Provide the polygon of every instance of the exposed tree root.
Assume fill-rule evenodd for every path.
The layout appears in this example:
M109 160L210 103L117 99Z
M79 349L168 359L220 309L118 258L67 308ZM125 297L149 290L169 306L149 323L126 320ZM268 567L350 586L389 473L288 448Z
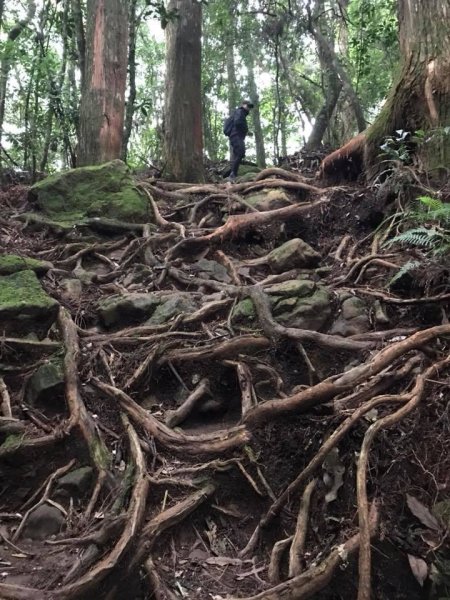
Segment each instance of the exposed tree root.
M319 565L311 567L303 573L276 586L268 590L241 600L303 600L311 597L322 590L330 581L338 566L342 563L346 563L349 557L357 551L360 544L360 535L356 534L344 543L333 550ZM370 517L370 535L374 536L377 530L379 514L377 506L373 504Z
M290 549L289 558L289 568L288 573L290 578L297 576L302 572L303 568L304 553L308 522L310 504L312 495L318 481L313 478L306 487L301 500L299 512L297 519L296 528Z
M370 448L375 437L379 431L390 427L397 423L415 409L422 400L427 380L441 369L445 369L450 363L450 357L448 356L444 359L437 362L427 369L417 377L414 388L408 396L408 402L396 411L380 419L370 426L364 438L358 462L357 479L358 510L360 534L359 573L358 600L371 600L371 558L369 513L366 482L366 475Z
M419 298L398 297L385 291L390 269L405 260L383 252L385 231L364 232L350 219L342 225L340 202L353 208L360 192L316 187L302 175L271 167L251 181L232 186L180 184L151 180L139 184L149 200L151 224L113 224L106 219L72 230L69 244L45 230L26 239L24 254L44 257L51 269L41 279L42 287L68 308L60 308L57 326L39 333L43 340L7 336L0 337L0 515L3 540L1 598L62 600L155 598L159 600L222 598L254 594L244 600L292 600L320 595L359 547L359 600L370 600L371 570L379 567L379 556L371 557L370 545L378 524L377 505L383 506L383 531L389 531L389 498L380 492L390 484L374 476L370 490L365 488L370 454L374 467L383 450L377 433L391 426L404 446L411 443L403 420L422 402L425 414L425 389L438 406L447 380L435 376L448 368L450 333L445 304L450 297L445 283ZM274 317L279 309L303 311L303 292L288 293L306 279L305 314L320 288L337 289L326 296L323 326L319 331L282 325ZM445 476L444 443L436 437L437 452L424 441L417 462L431 482L424 494L440 499ZM323 256L316 269L302 268L300 255L290 254L281 273L266 256L294 237L301 237ZM272 211L257 210L246 200L248 193L282 187L303 202ZM321 174L332 179L343 166L351 175L358 165L353 162L364 143L363 137L324 161ZM354 335L335 335L337 320L346 321L343 304L348 296L366 297ZM63 513L67 530L32 540L33 518L49 506L59 524ZM325 489L331 477L330 459L338 455L344 484L331 510ZM64 384L60 378L42 393L31 386L50 365L58 366L63 357ZM14 217L2 221L6 243L24 234ZM430 426L441 432L445 416L426 414ZM424 455L440 455L436 473L422 463ZM378 318L371 297L388 305L385 319ZM354 526L354 494L358 502L359 532ZM353 480L354 458L359 452L356 489ZM93 242L92 230L98 225L104 236ZM62 281L78 278L72 293ZM399 485L394 501L401 505L403 490ZM104 232L121 235L105 242ZM370 276L372 288L358 285Z

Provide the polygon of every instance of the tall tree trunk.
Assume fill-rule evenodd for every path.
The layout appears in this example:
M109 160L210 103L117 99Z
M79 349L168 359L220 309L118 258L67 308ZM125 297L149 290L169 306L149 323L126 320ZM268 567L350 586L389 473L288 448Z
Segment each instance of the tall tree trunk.
M8 78L12 63L12 53L14 44L16 40L27 27L33 18L36 12L36 2L33 0L28 0L27 11L25 18L19 21L13 26L9 32L3 47L3 51L0 63L0 146L1 148L2 137L5 115L6 101ZM1 165L1 151L0 153L0 167Z
M204 180L203 155L201 79L201 29L202 7L198 0L170 0L167 10L176 10L179 16L168 24L166 30L166 82L165 105L165 147L166 175L174 180L191 182Z
M325 99L315 119L314 124L307 142L305 146L306 149L311 151L319 149L326 131L330 124L331 119L339 98L342 89L342 85L333 68L329 70L325 71L327 82L325 94Z
M260 112L259 99L255 78L254 69L254 58L252 49L248 48L245 53L245 57L248 75L248 86L250 99L254 106L252 113L252 120L255 139L257 163L258 167L262 168L266 168L266 159L263 133L262 129Z
M366 127L366 122L360 102L347 72L335 52L333 45L322 32L320 26L320 20L318 16L322 10L323 0L316 0L312 13L309 13L309 31L315 39L319 49L319 51L329 68L333 68L342 85L344 92L348 98L354 112L358 128L361 133Z
M135 109L136 91L136 41L138 25L136 12L137 0L129 0L129 37L128 60L128 81L129 92L126 106L124 131L122 153L122 159L126 162L128 149L128 145L131 134Z
M365 160L371 177L373 167L377 170L381 145L385 137L400 129L411 132L422 130L429 132L429 141L417 147L417 153L424 168L428 170L443 168L448 170L450 162L450 135L443 130L450 125L450 0L429 0L425 3L420 0L399 0L399 22L401 61L401 71L379 116L367 131Z
M123 134L127 64L128 17L127 0L87 0L87 30L85 76L80 105L80 123L78 165L98 164L121 157Z
M78 64L81 76L81 89L84 89L86 66L86 47L85 30L83 20L83 14L81 0L72 0L72 13L75 25L78 60Z

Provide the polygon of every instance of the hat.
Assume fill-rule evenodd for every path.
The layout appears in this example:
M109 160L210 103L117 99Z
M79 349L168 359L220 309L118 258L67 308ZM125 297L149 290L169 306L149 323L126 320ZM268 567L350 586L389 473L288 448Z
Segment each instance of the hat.
M247 105L250 109L254 108L254 104L249 100L243 100L241 103L241 105Z

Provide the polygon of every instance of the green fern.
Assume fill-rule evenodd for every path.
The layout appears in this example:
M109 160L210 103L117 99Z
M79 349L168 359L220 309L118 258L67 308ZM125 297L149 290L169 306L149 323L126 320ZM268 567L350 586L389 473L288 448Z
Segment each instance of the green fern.
M443 202L439 199L428 196L422 196L418 197L419 202L425 206L430 210L433 211L437 211L441 209L445 206Z
M391 279L389 282L389 286L391 286L397 281L402 278L405 274L412 271L416 268L420 266L421 262L417 261L413 260L415 261L409 261L404 264L399 270Z
M390 240L388 244L391 245L395 243L398 243L411 246L427 248L435 250L445 237L442 233L433 228L417 227L406 231L396 236Z

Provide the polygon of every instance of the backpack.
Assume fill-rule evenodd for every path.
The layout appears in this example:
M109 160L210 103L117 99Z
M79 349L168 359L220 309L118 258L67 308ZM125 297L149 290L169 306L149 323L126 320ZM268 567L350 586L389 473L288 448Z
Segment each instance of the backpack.
M225 136L229 137L230 136L233 129L234 121L234 113L224 120L223 132Z

